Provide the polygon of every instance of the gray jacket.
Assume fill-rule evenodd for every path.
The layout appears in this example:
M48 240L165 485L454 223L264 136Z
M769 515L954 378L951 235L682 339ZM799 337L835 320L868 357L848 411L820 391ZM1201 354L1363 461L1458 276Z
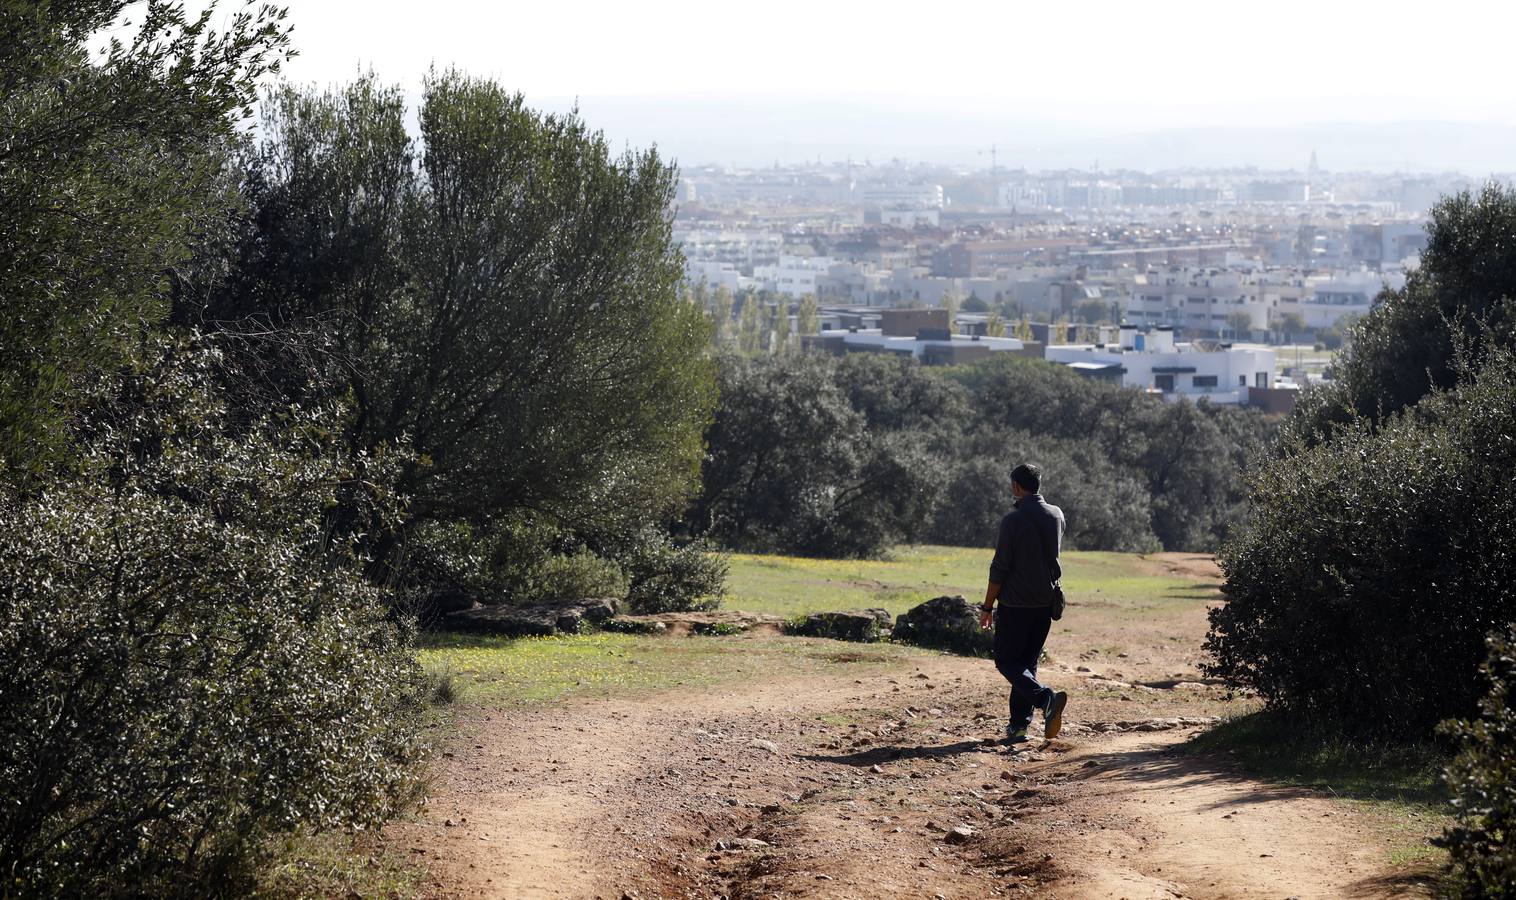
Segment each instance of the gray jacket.
M989 581L1002 585L998 601L1002 606L1025 607L1044 607L1052 604L1052 585L1061 578L1061 567L1058 559L1065 522L1061 509L1046 503L1039 493L1023 497L1015 503L1015 509L1001 520L995 553L990 566Z

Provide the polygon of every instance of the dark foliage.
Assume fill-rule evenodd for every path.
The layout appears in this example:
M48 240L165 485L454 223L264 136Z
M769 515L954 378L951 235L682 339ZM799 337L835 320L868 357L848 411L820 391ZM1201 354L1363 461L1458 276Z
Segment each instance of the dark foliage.
M1444 200L1433 212L1428 252L1403 291L1387 292L1353 329L1353 346L1337 367L1341 381L1303 396L1272 455L1253 480L1253 517L1222 552L1229 603L1214 612L1208 645L1215 656L1214 671L1234 682L1253 686L1276 708L1337 723L1348 730L1411 743L1425 737L1440 719L1474 713L1485 635L1508 625L1516 608L1516 413L1516 358L1511 333L1516 274L1509 249L1516 237L1516 194L1491 186L1476 198L1466 194Z
M1446 774L1453 792L1457 821L1438 842L1450 851L1452 866L1451 885L1456 895L1467 898L1516 898L1516 693L1516 626L1489 636L1488 657L1482 669L1490 688L1480 702L1480 714L1476 719L1448 723L1444 730L1461 742L1461 750Z
M612 554L620 561L629 580L625 596L628 610L635 614L712 609L719 605L728 569L727 559L700 541L678 545L661 529L648 527L637 533L628 544Z
M417 594L475 589L491 602L538 599L553 591L594 589L603 596L628 565L640 566L640 584L690 582L693 567L672 553L595 560L587 553L638 548L634 536L675 516L697 483L702 431L715 398L704 314L677 293L683 266L671 235L673 169L652 152L616 155L576 116L542 116L494 83L447 72L429 77L421 105L419 141L406 134L404 96L366 78L335 94L307 94L287 87L268 97L262 143L238 159L249 212L224 281L216 290L184 295L176 315L206 327L246 329L250 321L311 333L328 370L318 383L305 381L289 347L273 347L263 363L288 394L350 397L355 413L343 437L352 454L399 442L414 448L397 486L411 501L396 529L370 535L378 577ZM683 567L681 573L645 571L653 558Z
M1492 183L1476 196L1466 192L1444 199L1432 209L1428 246L1402 290L1383 292L1370 313L1351 326L1351 345L1334 364L1335 382L1309 393L1285 428L1292 442L1312 443L1327 439L1335 426L1349 425L1360 416L1373 423L1410 406L1431 390L1451 388L1459 379L1459 352L1472 355L1460 364L1477 366L1486 346L1510 345L1516 338L1516 252L1516 192Z
M65 454L67 420L96 371L128 361L142 326L165 316L164 274L188 263L199 234L213 226L236 200L220 178L221 147L232 131L232 114L250 101L257 76L278 66L288 40L282 12L274 8L238 13L216 32L214 8L191 18L181 2L128 3L124 0L18 1L0 5L0 319L0 478L20 482ZM99 53L90 51L90 37L116 22L130 7L135 21Z
M694 528L732 547L756 550L784 550L827 556L866 556L909 536L926 517L931 490L927 451L919 434L870 431L863 413L853 408L836 379L837 366L829 357L807 356L753 359L730 356L722 360L720 390L723 401L707 434L709 449L704 472L705 490L693 513ZM904 410L892 410L889 415L907 415Z
M709 454L704 474L705 492L692 517L693 527L731 547L822 555L876 555L903 540L986 547L1011 504L1010 470L1021 461L1036 460L1047 473L1046 495L1066 511L1069 548L1129 551L1212 549L1237 521L1245 502L1239 472L1270 436L1273 427L1258 413L1189 403L1168 404L1140 393L1085 379L1060 367L1031 360L999 358L954 370L933 370L899 358L862 354L835 360L828 357L723 358L720 409L707 437Z
M1257 690L1271 706L1391 737L1421 738L1443 717L1471 714L1479 694L1474 674L1484 654L1484 635L1509 622L1516 607L1516 395L1516 352L1496 347L1486 354L1487 366L1450 391L1436 393L1374 428L1365 420L1318 446L1296 446L1261 468L1254 477L1252 516L1222 552L1228 603L1213 612L1208 648L1215 656L1213 672Z
M371 458L344 461L328 441L335 410L282 409L270 417L230 414L215 385L225 373L214 349L168 345L143 371L98 383L72 443L79 455L71 477L0 505L0 727L0 862L9 894L28 896L203 896L241 893L275 833L378 825L409 796L421 686L414 659L352 555L355 535L332 531L329 512L341 504L365 508L371 522L392 516L393 463Z

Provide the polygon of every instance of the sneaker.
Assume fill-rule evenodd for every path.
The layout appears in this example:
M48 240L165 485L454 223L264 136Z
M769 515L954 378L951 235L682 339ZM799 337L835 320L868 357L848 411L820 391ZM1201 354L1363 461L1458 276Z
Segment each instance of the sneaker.
M1061 729L1062 717L1068 701L1068 693L1059 691L1052 694L1045 709L1044 737L1049 740L1056 738Z
M1005 742L1012 745L1023 743L1028 741L1027 729L1024 727L1017 729L1007 727Z

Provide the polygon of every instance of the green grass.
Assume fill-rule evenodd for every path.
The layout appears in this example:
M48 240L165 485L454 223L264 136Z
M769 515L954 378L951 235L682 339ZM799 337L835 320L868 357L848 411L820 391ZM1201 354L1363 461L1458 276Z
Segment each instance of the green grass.
M314 835L300 835L287 838L276 847L275 862L261 871L252 896L258 900L291 900L314 897L411 898L421 896L421 883L426 874L424 868L383 847L372 834L348 835L337 831Z
M976 603L983 598L992 551L988 549L920 546L898 548L886 560L835 560L743 554L732 554L725 607L786 616L863 607L881 607L896 615L925 600L945 594L959 594ZM1071 552L1063 555L1064 584L1071 600L1112 609L1119 613L1174 607L1182 602L1207 599L1215 594L1215 585L1143 570L1131 553Z
M1390 746L1362 742L1306 726L1277 713L1261 711L1228 720L1184 744L1185 753L1226 755L1250 775L1274 782L1308 788L1340 798L1364 802L1428 816L1445 816L1448 812L1448 795L1440 775L1448 759L1432 745Z
M1322 373L1332 363L1337 351L1325 350L1316 350L1313 345L1286 345L1275 347L1276 364L1279 368L1296 367L1311 373Z
M676 638L602 633L576 636L510 639L448 634L426 635L420 651L421 662L428 671L450 671L461 686L461 703L493 705L544 704L573 698L619 696L685 687L706 686L739 679L839 671L841 667L869 668L896 664L929 651L887 644L841 644L832 641L754 636Z

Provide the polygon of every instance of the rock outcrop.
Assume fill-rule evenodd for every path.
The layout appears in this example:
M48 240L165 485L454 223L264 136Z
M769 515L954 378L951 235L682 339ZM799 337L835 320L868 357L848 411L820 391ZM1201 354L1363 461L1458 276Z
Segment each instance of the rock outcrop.
M579 633L584 623L598 624L614 618L618 610L618 601L612 598L594 598L523 606L480 606L452 612L442 617L441 624L443 628L454 631L512 637Z
M601 626L606 630L639 634L661 634L673 636L694 635L731 635L756 631L779 632L785 621L777 615L730 610L713 610L618 616Z
M893 629L893 640L968 655L989 657L993 655L993 632L979 628L979 608L960 596L941 596L925 602L909 610L898 618Z
M798 636L829 638L839 640L859 642L876 642L882 640L890 634L893 618L885 609L868 609L810 614L798 622L791 622L786 629L787 633Z

